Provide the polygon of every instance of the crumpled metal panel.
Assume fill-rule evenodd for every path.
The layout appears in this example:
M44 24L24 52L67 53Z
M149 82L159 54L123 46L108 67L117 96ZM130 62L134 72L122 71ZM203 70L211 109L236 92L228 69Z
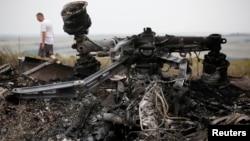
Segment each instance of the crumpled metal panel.
M31 77L35 79L44 80L42 81L48 82L49 80L62 79L66 79L73 71L73 67L68 66L60 64L58 64L54 63L46 66L35 72L29 75ZM29 57L25 57L24 63L23 66L23 72L25 72L45 62L47 61L45 61L40 59Z

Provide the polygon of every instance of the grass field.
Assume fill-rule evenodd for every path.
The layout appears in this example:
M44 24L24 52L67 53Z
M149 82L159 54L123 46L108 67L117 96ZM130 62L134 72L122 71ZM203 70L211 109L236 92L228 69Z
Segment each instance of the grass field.
M228 68L228 75L234 77L243 77L250 78L250 59L243 59L241 60L232 60L228 62L230 62L230 66ZM202 59L199 63L194 57L193 62L192 68L193 74L194 75L198 75L199 77L202 73L202 61L203 61Z
M244 76L250 78L250 59L249 55L250 49L250 35L242 35L234 34L232 35L223 35L227 40L227 44L222 44L222 48L221 52L227 55L227 60L231 61L228 70L228 74L235 77ZM19 37L15 36L5 37L0 36L0 65L8 63L12 64L14 67L18 67L18 57L28 56L33 57L37 57L37 54L39 42L39 37ZM54 50L55 54L59 60L61 60L64 65L73 66L77 59L76 55L77 51L71 48L72 43L74 43L73 36L60 36L55 38L55 43ZM194 76L200 76L202 72L202 60L198 62L196 58L193 58L191 62L192 62L192 71ZM100 57L96 59L101 62L101 68L110 64L109 58ZM113 37L112 35L98 35L94 36L88 36L92 39L109 39ZM200 56L201 57L207 52L202 52Z
M250 59L241 59L243 60L238 60L230 61L230 65L228 69L228 75L235 77L240 77L244 76L245 77L250 78ZM0 65L2 65L8 63L12 65L13 65L14 68L18 68L18 60L19 54L8 49L3 49L0 53ZM201 76L202 72L202 62L203 60L198 61L197 58L193 58L189 61L191 62L192 74L194 76ZM63 64L66 65L71 66L73 67L77 59L77 57L73 55L71 55L67 57L56 54L57 58L62 61ZM111 63L109 57L98 57L96 58L101 64L101 68L102 68L109 65ZM37 58L35 57L38 57L32 54L21 54L21 56L28 56ZM168 67L167 63L163 69L164 72L167 68ZM169 73L176 73L174 69L173 71Z

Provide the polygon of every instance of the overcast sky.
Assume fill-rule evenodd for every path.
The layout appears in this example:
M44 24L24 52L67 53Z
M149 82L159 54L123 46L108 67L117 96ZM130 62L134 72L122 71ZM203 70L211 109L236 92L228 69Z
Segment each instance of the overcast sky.
M141 33L144 27L150 27L157 33L163 34L180 33L246 33L250 33L250 0L85 0L88 2L87 11L91 18L92 24L89 30L89 34L136 34ZM25 35L30 34L39 35L39 22L37 21L35 16L37 12L43 12L46 18L53 22L54 27L54 31L56 35L62 34L69 35L63 31L63 22L60 14L62 9L65 4L73 0L0 0L0 34L6 34Z

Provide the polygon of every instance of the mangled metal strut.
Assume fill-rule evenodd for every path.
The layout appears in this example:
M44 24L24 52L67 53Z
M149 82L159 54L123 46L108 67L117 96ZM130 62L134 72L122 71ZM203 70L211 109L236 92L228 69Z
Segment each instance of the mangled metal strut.
M25 95L37 95L38 91L39 92L41 97L41 94L47 94L46 98L47 97L54 97L59 95L54 93L48 94L48 91L50 91L62 89L72 87L77 87L81 88L81 92L85 92L88 91L97 86L106 80L111 77L116 73L121 70L125 68L124 67L122 64L128 59L128 56L125 56L120 59L104 69L97 72L82 80L77 80L64 82L60 82L56 83L43 85L37 86L26 87L18 88L13 89L12 93L20 94L20 97L25 97ZM39 95L37 96L38 98L39 96Z
M23 73L22 74L22 75L27 76L45 67L49 65L57 63L56 62L56 60L52 60L54 61L46 62L45 62L27 71Z
M160 58L164 59L164 60L168 61L169 64L174 65L174 66L179 65L179 72L176 80L174 85L173 86L177 88L178 88L182 87L186 78L187 74L188 64L188 60L186 59L181 59L177 57L173 56L169 54L163 54Z

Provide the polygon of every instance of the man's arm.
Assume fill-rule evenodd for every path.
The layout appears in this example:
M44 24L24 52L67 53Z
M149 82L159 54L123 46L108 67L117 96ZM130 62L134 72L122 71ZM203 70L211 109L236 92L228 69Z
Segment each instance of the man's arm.
M41 46L42 50L44 47L46 35L46 32L42 32L42 40L41 44L42 42Z

